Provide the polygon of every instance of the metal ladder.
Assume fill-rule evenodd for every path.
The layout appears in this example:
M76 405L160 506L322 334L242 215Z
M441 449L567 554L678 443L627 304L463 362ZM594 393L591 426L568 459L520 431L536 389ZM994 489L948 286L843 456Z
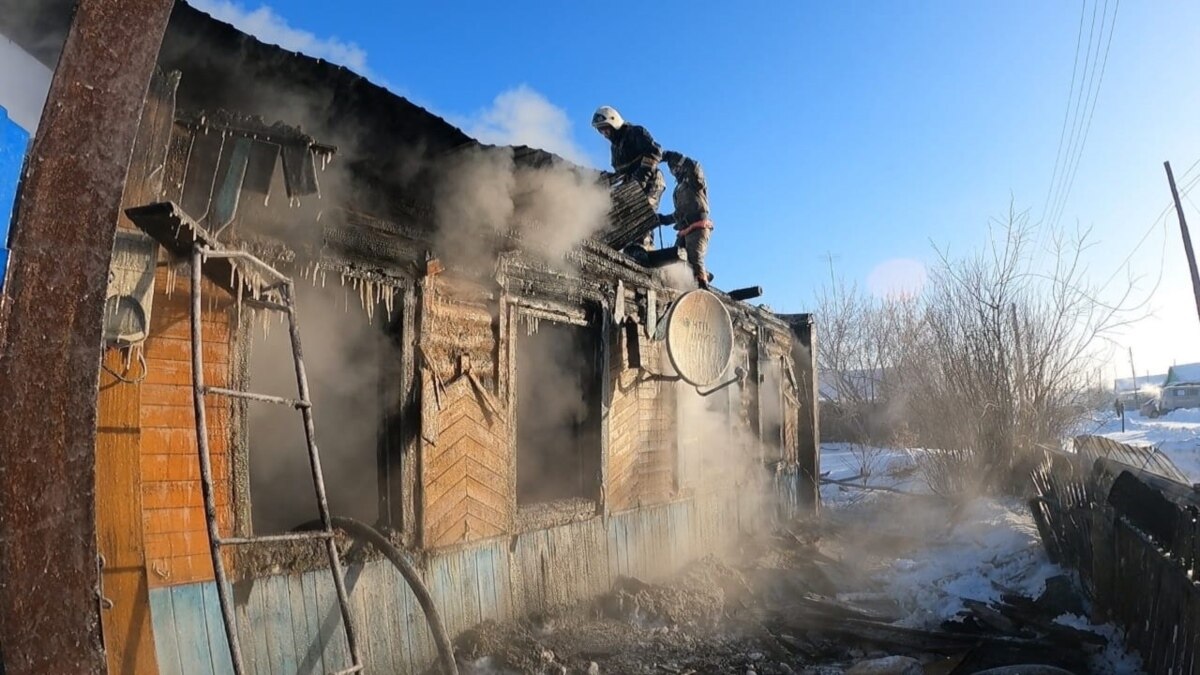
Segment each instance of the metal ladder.
M237 632L233 601L221 552L222 547L271 542L319 541L325 544L352 663L351 667L338 671L332 675L360 674L364 670L351 620L349 601L335 540L315 435L308 384L302 353L292 279L247 252L212 248L198 243L193 249L191 264L191 321L193 394L204 506L216 585L234 672L238 675L246 673ZM246 537L224 537L219 533L206 418L205 402L206 396L224 396L293 407L301 413L322 529L308 532ZM234 268L240 263L252 266L257 274L242 276L247 284L266 279L272 283L259 289L253 304L258 307L286 314L294 359L299 398L294 399L242 391L206 386L203 377L201 318L202 268L206 259L226 258ZM272 292L277 292L282 302L261 299Z

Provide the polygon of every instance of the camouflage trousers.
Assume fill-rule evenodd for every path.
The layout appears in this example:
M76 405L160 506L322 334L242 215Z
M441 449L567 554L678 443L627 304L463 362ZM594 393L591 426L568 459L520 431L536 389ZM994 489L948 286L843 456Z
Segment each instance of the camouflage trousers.
M708 288L708 274L704 262L711 235L711 228L697 228L677 240L676 245L685 248L688 264L700 288Z
M651 210L657 212L661 199L666 187L664 175L661 170L656 170L644 188ZM654 233L653 230L645 235L641 243L642 248L647 251L654 250Z

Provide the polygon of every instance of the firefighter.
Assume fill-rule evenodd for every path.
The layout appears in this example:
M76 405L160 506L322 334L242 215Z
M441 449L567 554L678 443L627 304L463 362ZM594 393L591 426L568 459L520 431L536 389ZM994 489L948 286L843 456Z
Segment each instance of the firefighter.
M616 110L609 106L600 106L593 115L592 126L611 143L611 157L614 174L617 179L631 180L641 186L648 199L651 208L657 211L665 186L665 179L658 165L662 158L661 148L644 127L626 122ZM653 234L648 232L641 243L641 254L653 248Z
M706 270L704 261L713 227L710 219L706 180L702 168L698 162L675 151L668 151L662 155L676 181L673 197L674 213L659 215L659 222L664 225L673 224L677 234L676 246L686 249L688 263L699 287L707 290L712 276Z

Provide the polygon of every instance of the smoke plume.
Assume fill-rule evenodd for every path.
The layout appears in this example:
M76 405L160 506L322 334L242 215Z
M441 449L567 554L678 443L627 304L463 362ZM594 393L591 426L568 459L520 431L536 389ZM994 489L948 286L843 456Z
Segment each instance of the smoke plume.
M315 285L296 280L297 305L317 435L331 512L373 523L378 519L377 459L380 435L389 412L382 391L382 382L391 362L397 368L400 356L385 335L386 317L376 316L369 322L367 310L351 289L337 285L324 289L318 273ZM249 408L249 465L255 531L261 533L285 531L317 516L301 416L297 411L282 406L253 404ZM288 329L270 317L265 330L253 329L249 374L249 390L294 398L298 394Z
M459 120L461 127L469 134L484 143L498 145L528 146L543 149L556 154L576 164L585 165L594 164L591 158L576 141L573 134L573 126L566 111L552 104L544 95L523 84L500 94L495 98L491 107L469 118Z
M366 51L354 42L347 42L335 37L320 37L310 32L295 28L269 6L261 5L252 11L240 3L229 0L189 0L189 4L221 21L231 24L240 30L265 42L344 66L364 76L370 76Z
M611 205L608 189L594 175L556 159L543 166L517 166L512 147L473 147L441 163L435 189L436 249L458 263L475 264L493 259L499 249L512 246L504 239L511 239L552 265L562 265L571 249L606 226Z

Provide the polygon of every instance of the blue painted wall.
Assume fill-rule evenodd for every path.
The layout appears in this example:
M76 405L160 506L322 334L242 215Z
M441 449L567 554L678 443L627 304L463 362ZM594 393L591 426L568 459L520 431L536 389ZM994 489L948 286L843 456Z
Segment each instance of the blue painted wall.
M0 290L2 290L6 276L8 257L8 235L21 171L29 142L29 135L9 118L5 109L0 106Z
M727 553L742 535L768 527L774 515L753 490L738 490L648 507L551 528L488 540L463 548L437 552L426 561L422 575L452 636L485 620L508 620L604 594L618 576L633 576L653 582L706 555ZM349 665L330 575L320 571L259 579L237 589L237 617L245 661L254 675L284 675L334 672ZM403 579L386 560L351 566L346 576L368 673L420 673L436 659L435 647L418 603ZM213 582L150 590L154 640L162 675L222 675L232 672ZM795 474L783 474L775 485L786 501Z

